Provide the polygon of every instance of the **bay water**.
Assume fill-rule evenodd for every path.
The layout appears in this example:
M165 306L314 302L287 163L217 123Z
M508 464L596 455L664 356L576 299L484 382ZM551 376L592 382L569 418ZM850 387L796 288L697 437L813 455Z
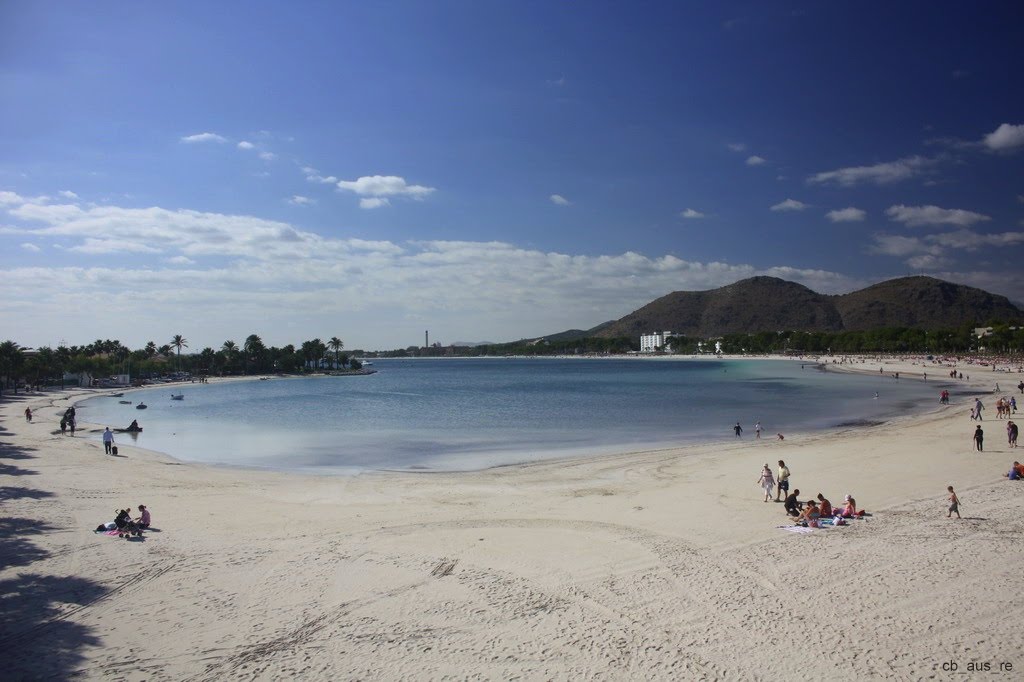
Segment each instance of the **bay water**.
M754 422L761 421L765 437L873 423L935 405L945 382L905 378L895 381L890 373L858 375L816 369L813 363L781 360L484 358L480 359L375 359L376 374L365 376L324 376L198 384L172 384L127 392L124 398L91 398L78 406L79 420L120 429L138 418L143 434L116 434L117 442L130 443L184 460L238 466L325 473L354 473L370 469L426 471L472 470L542 459L623 452L734 439L733 425L740 422L744 438L754 439ZM170 400L171 393L184 393L184 400ZM147 410L134 409L139 400L149 405Z

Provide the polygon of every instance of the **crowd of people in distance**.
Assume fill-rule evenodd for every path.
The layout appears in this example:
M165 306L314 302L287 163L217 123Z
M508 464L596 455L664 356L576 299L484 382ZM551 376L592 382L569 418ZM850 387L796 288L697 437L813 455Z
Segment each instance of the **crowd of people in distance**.
M60 422L61 435L65 435L70 428L70 434L73 438L76 427L76 418L75 407L71 405L65 412Z
M849 494L845 495L843 505L834 507L820 491L815 498L802 503L799 499L800 489L795 489L790 493L790 470L783 460L778 460L778 479L767 462L764 464L758 482L765 494L764 501L768 503L774 490L776 502L783 502L785 513L792 518L795 524L811 527L820 527L821 519L832 519L835 525L844 525L846 519L865 515L863 510L858 510L855 499Z

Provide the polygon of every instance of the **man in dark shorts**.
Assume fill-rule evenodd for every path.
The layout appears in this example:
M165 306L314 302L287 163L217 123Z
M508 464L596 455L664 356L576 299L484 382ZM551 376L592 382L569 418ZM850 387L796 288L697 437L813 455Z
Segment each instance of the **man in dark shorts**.
M780 501L781 496L784 492L788 494L789 486L788 479L790 475L790 471L782 459L778 461L777 494L776 501Z
M975 449L980 452L983 451L983 444L984 434L981 426L977 425L973 438L975 445Z

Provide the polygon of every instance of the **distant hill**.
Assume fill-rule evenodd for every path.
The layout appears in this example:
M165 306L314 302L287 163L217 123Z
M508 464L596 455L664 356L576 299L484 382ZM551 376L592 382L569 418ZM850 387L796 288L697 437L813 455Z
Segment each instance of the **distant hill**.
M967 322L975 321L983 322L992 318L1011 321L1024 319L1024 312L1006 298L976 288L964 286L925 276L912 276L885 281L855 292L832 298L842 317L844 330L867 330L880 327L914 327L928 330L955 327Z
M633 337L657 331L669 331L690 336L706 338L728 334L786 330L833 332L847 330L866 330L885 327L952 328L966 323L996 318L1009 321L1024 321L1024 312L1003 296L929 277L917 276L890 280L848 294L833 296L819 294L800 284L771 277L752 277L721 288L705 291L677 291L655 300L621 319L601 326L591 335L602 337Z
M530 340L535 341L543 340L551 342L555 342L574 341L580 339L592 337L607 337L607 335L599 333L617 322L615 320L602 323L588 330L582 330L574 329L548 335Z

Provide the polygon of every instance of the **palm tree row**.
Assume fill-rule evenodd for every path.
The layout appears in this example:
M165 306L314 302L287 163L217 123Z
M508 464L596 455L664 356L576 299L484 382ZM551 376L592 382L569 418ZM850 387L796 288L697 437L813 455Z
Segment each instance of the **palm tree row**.
M142 348L133 351L115 340L100 340L81 346L41 347L35 350L25 349L11 339L0 343L0 392L9 387L17 392L18 384L52 385L62 382L66 374L87 375L97 378L131 373L132 379L167 374L172 369L206 375L241 375L279 372L292 373L351 367L358 370L360 363L341 352L345 344L336 336L325 344L319 338L303 342L297 350L292 344L279 348L266 346L258 335L250 334L240 347L234 340L226 340L218 350L207 347L198 353L182 355L182 350L189 347L187 338L175 333L170 343L158 347L154 341L150 341Z

